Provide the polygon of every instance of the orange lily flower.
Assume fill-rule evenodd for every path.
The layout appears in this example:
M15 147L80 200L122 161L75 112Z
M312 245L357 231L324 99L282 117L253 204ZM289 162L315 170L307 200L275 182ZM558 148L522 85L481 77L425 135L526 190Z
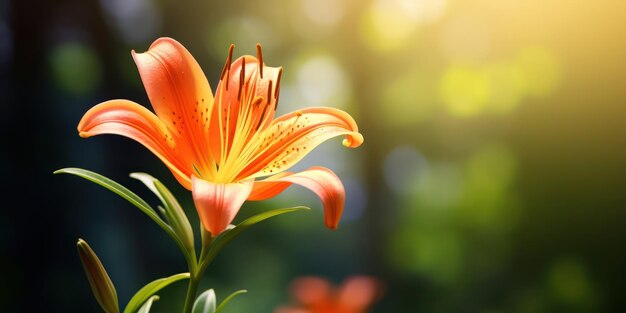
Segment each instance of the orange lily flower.
M377 279L366 276L354 276L346 279L342 285L337 288L333 286L327 281L323 279L315 277L305 277L297 279L292 286L292 295L299 305L292 307L282 307L277 309L275 313L365 313L372 304L377 300L380 295L380 283Z
M298 184L313 191L320 197L324 207L326 225L332 229L336 228L343 210L345 195L344 187L336 175L328 169L317 166L298 173L284 172L319 144L335 136L346 135L343 144L348 147L358 147L364 140L351 116L337 109L318 107L307 108L275 118L282 68L269 67L264 64L260 45L257 45L257 56L243 56L231 63L234 45L230 47L214 98L206 77L193 56L178 42L170 38L160 38L155 41L145 53L131 52L155 113L130 100L110 100L94 106L83 117L78 126L79 135L84 138L102 134L115 134L125 136L142 144L163 161L180 183L193 194L194 202L202 224L214 236L220 234L232 221L245 200L262 200L276 196L292 184ZM254 179L269 176L263 180Z

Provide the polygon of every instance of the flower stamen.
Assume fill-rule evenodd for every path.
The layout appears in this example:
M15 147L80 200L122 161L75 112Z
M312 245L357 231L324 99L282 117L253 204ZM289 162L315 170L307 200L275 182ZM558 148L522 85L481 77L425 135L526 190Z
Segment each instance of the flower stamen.
M282 73L282 66L279 70L276 81L277 81L275 90L274 94L275 100L275 109L277 108L278 104L278 100L280 88L280 84Z
M232 58L233 53L235 45L231 44L229 47L228 56L221 75L219 79L224 79L224 75L226 75L226 84L225 89L228 90L229 80L230 70Z
M262 48L260 44L258 42L256 45L256 51L258 63L259 71L261 80L263 77L263 63Z
M272 95L272 81L270 80L268 85L267 94L267 105L269 105L271 101Z
M241 96L243 89L245 81L245 58L241 58L242 62L239 80L239 88L237 98L237 100L241 100Z

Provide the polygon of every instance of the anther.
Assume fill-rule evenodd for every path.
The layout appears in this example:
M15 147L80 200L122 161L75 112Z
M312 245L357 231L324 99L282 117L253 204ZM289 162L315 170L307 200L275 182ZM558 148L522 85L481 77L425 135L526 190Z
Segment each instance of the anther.
M219 79L223 79L226 74L226 90L228 90L229 80L229 75L232 57L233 52L235 47L232 43L229 47L228 56L226 61L222 72Z
M258 64L260 74L260 78L263 78L263 62L262 49L260 44L258 42L256 45L256 49Z
M255 130L256 128L257 132L261 125L264 120L263 116L264 117L265 116L267 109L269 106L267 105L265 106L264 106L263 110L259 118L259 120L257 124ZM272 135L273 137L273 134Z
M241 58L242 62L240 74L239 84L239 88L237 98L239 101L241 98L241 96L243 88L245 77L245 57L243 58Z

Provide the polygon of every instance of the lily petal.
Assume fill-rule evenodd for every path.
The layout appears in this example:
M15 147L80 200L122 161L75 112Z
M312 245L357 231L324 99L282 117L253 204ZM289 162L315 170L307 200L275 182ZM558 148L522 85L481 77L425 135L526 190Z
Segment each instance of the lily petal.
M280 307L276 309L275 313L311 313L311 311L307 309L294 307Z
M254 201L258 200L262 200L271 198L281 193L290 186L293 184L291 182L281 181L280 178L281 178L295 174L292 172L281 172L279 174L265 178L264 180L259 181L255 181L253 188L248 198L248 200Z
M375 301L378 296L380 286L380 282L372 277L364 276L356 276L347 278L339 290L337 295L339 304L345 311L352 312L363 312Z
M190 178L191 172L191 161L184 158L186 146L178 144L161 120L153 113L144 107L134 102L126 100L111 100L96 105L86 112L79 123L78 127L79 135L84 138L102 134L112 134L121 135L132 139L142 144L158 157L172 172L180 183L188 189L192 188Z
M321 278L310 276L312 277L301 277L294 281L291 287L293 298L299 303L308 306L318 306L326 304L332 300L333 288L329 282Z
M214 166L209 165L207 136L213 101L213 97L209 83L201 68L188 50L172 38L159 38L152 44L147 52L142 53L131 51L151 103L157 115L174 135L181 137L186 141L194 160L194 165L210 173L214 172Z
M322 167L312 167L307 170L293 174L291 173L281 173L264 180L255 182L252 191L248 197L248 200L264 200L276 196L292 184L296 184L304 187L312 191L321 199L324 209L324 219L325 225L331 229L336 229L344 209L345 197L345 189L339 178L329 169Z
M247 162L247 166L239 172L237 179L270 175L284 171L299 161L318 145L331 138L342 135L347 135L343 142L344 146L354 148L360 146L363 141L363 137L359 132L355 121L350 115L340 110L322 107L312 107L284 115L273 121L271 126L260 134L255 145L250 145L255 151Z
M201 221L205 229L215 237L225 230L232 221L250 193L253 185L253 180L248 180L243 182L237 183L220 184L204 180L192 175L192 192L194 203Z

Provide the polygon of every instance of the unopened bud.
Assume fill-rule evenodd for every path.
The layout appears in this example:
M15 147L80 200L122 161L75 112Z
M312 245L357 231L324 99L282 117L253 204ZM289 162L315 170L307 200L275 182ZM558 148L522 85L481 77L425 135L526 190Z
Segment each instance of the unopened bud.
M79 256L81 261L93 293L96 299L105 312L110 313L119 313L119 307L117 295L115 288L111 280L99 259L95 253L83 239L79 239L77 245Z

